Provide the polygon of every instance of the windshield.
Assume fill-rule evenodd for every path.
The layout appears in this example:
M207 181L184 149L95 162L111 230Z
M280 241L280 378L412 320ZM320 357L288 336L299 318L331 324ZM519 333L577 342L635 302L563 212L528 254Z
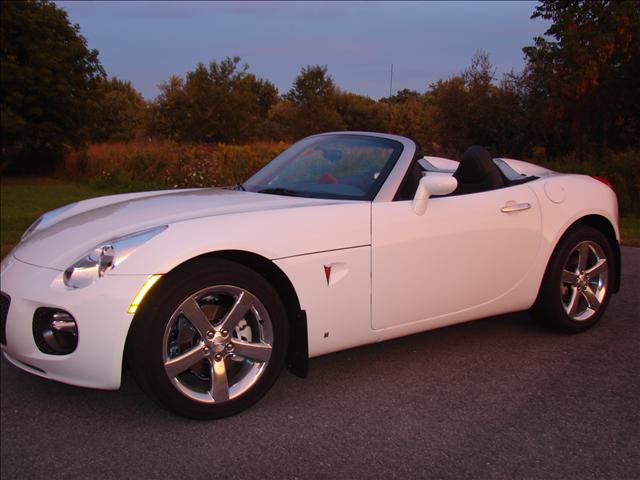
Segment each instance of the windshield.
M362 135L338 134L334 135L323 135L306 138L293 145L260 170L242 185L246 190L255 192L319 198L330 198L360 200L372 200L396 162L402 151L403 147L401 143L385 138Z

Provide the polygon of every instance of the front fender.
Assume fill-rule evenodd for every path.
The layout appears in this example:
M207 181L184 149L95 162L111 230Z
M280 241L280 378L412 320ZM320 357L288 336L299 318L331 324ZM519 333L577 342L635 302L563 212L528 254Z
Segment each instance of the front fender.
M324 251L337 250L370 244L370 202L354 202L331 205L315 206L267 212L251 212L194 219L173 223L162 233L141 246L114 271L111 275L162 274L191 259L212 252L230 250L249 252L271 260Z

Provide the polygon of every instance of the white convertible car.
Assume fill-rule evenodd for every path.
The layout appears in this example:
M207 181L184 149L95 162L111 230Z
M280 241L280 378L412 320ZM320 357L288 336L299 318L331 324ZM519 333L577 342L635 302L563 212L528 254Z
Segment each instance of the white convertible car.
M580 332L596 324L620 283L620 263L617 197L605 180L582 175L560 174L519 160L493 159L483 147L470 147L461 162L424 156L415 142L400 136L361 132L319 134L299 141L241 185L227 189L212 188L121 194L82 201L42 215L26 232L18 246L1 263L1 341L3 354L14 366L36 375L74 385L103 389L119 389L123 365L129 365L142 388L158 402L178 414L195 418L215 418L234 414L252 405L269 389L284 366L305 377L309 358L345 349L485 317L532 308L540 320L566 332Z

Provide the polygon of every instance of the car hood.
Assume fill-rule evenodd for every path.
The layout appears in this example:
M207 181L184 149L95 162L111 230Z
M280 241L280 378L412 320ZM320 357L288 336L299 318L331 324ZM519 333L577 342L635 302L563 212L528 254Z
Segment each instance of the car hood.
M101 197L76 203L45 216L35 231L29 234L13 251L14 256L21 261L39 266L63 270L68 267L70 258L78 258L101 243L121 236L157 226L198 218L249 212L265 211L340 203L345 201L282 196L213 188L177 191L173 190Z

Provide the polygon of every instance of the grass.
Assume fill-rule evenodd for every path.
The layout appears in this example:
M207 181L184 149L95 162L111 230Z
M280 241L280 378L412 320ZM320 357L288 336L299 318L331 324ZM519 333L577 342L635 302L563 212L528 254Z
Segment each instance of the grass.
M624 216L620 218L620 225L622 241L623 245L640 247L640 217Z
M2 258L17 244L22 234L42 213L79 200L115 193L111 190L93 187L86 183L80 183L51 178L20 177L22 178L3 178L0 185L0 254Z
M25 177L23 178L3 178L0 184L0 256L4 257L18 242L22 234L42 213L79 200L116 193L116 189L100 188L88 183L80 183L62 179ZM622 241L623 245L640 246L640 217L625 216L620 219Z

